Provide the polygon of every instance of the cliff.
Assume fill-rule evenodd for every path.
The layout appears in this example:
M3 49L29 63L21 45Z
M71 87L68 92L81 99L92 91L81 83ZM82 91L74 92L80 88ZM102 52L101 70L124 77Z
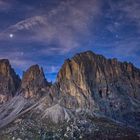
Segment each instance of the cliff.
M139 112L140 90L140 70L130 63L125 62L123 63L116 60L118 59L107 59L101 55L97 55L90 51L85 52L76 55L71 59L66 60L59 72L57 78L57 82L59 83L61 96L63 97L61 103L68 108L73 108L88 109L92 111L95 111L99 113L117 120L125 121L127 118L127 122L132 121L131 124L133 124L133 117L136 118L137 114L136 112ZM70 98L72 100L70 103Z
M15 95L17 91L20 86L21 81L19 77L12 68L9 62L10 61L6 59L2 59L1 61L0 59L0 104L4 103L10 99Z
M49 84L45 78L45 77L42 67L41 69L38 65L34 65L32 66L28 69L27 70L27 71L23 73L23 77L21 83L21 93L25 95L23 96L26 98L38 98L42 96L43 96L44 93L46 89L49 85Z

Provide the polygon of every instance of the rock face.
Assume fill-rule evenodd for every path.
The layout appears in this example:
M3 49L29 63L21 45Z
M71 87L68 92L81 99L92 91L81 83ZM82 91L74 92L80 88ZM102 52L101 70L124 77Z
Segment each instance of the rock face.
M36 65L31 66L23 75L23 79L22 79L18 94L8 102L4 104L0 107L0 129L5 128L2 132L0 130L0 137L11 139L14 137L19 139L19 135L23 140L24 138L35 139L53 138L60 139L94 139L99 137L99 139L138 139L136 132L136 130L140 133L140 69L136 68L133 64L124 62L124 63L117 61L117 59L107 59L101 55L97 55L90 51L89 51L75 55L72 59L67 59L58 73L56 82L52 85L49 84L45 78L43 69ZM8 98L13 96L16 92L19 86L20 81L11 67L8 60L0 60L0 86L2 93L0 93ZM134 131L127 126L133 126ZM50 133L55 132L55 134L50 137Z
M44 118L49 120L47 121L50 121L51 119L52 122L57 124L58 123L64 123L62 122L67 121L67 123L70 119L70 113L63 107L62 107L58 104L57 104L53 106L49 108L48 107L45 111L44 109L44 113L42 119Z
M75 108L88 109L92 111L96 111L107 116L117 120L125 121L127 118L127 122L131 120L133 124L133 119L137 117L136 113L140 111L139 106L140 108L140 70L133 66L133 64L124 62L123 64L115 59L107 59L101 55L97 55L90 51L75 55L71 60L66 60L59 73L58 72L57 81L60 86L60 91L63 98L61 103L69 108Z
M44 73L42 67L41 69L38 65L35 65L31 66L25 73L24 71L23 78L21 84L22 94L24 94L24 97L27 98L35 98L33 97L37 98L40 97L44 94L45 90L49 84L45 78Z
M0 104L4 103L9 100L9 99L15 95L20 85L20 81L21 82L19 77L11 67L10 62L9 64L9 60L5 59L1 59L3 60L0 60Z

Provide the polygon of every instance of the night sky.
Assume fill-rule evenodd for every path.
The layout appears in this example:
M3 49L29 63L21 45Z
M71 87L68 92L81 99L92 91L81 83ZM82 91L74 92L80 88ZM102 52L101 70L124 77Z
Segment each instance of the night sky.
M113 58L115 57L122 61L129 61L134 63L138 67L140 67L140 0L0 0L0 58L8 58L18 74L21 76L22 75L22 71L27 69L30 65L34 64L38 64L43 67L46 75L46 78L50 81L54 81L56 75L64 61L66 59L73 56L75 53L84 51L88 50L92 50L97 53L105 56L108 58Z

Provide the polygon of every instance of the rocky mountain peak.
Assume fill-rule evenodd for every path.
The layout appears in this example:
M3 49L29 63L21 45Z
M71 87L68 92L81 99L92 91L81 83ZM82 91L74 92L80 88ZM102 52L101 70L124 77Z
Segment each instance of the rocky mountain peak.
M1 59L0 62L0 74L5 75L3 76L7 76L11 73L10 72L11 67L8 59Z
M46 79L45 80L45 76L42 68L39 67L39 65L34 65L32 66L28 69L26 70L28 71L24 72L22 80L21 87L24 91L25 89L25 97L33 97L37 95L35 94L40 94L36 92L40 92L41 89L47 87L49 85Z
M127 74L136 75L139 77L140 70L137 68L131 63L124 62L124 63L118 61L116 58L112 59L107 59L103 56L101 55L97 55L91 51L87 51L87 52L80 53L75 55L72 59L67 59L64 63L58 74L57 79L58 82L62 81L60 80L68 79L75 80L81 77L88 77L85 79L90 79L97 78L97 79L103 75L108 78L115 78L122 76L123 73ZM83 74L78 76L80 77L77 77L81 72ZM75 79L72 78L74 77ZM133 78L135 77L130 77Z
M83 108L96 109L105 114L112 117L112 110L115 112L119 111L121 115L122 114L121 112L124 108L125 112L130 111L130 106L132 105L132 101L133 99L140 100L140 70L132 65L131 63L123 62L125 63L120 62L116 59L106 59L104 56L95 54L90 51L82 53L78 54L77 54L71 59L66 60L59 72L57 78L58 83L59 83L62 94L64 96L63 100L63 104L68 107L72 108L76 106L77 107ZM73 102L75 102L71 106L68 100L68 99L72 98ZM133 111L133 106L132 109Z
M33 81L37 80L39 83L40 81L38 81L38 77L39 78L43 79L43 81L45 81L45 77L43 71L44 70L37 65L34 65L32 66L25 72L24 71L22 82L22 87L24 87L24 85L27 85Z
M9 99L16 94L17 91L20 85L20 79L19 77L12 68L10 64L9 60L5 59L1 59L0 62L0 103L6 102Z

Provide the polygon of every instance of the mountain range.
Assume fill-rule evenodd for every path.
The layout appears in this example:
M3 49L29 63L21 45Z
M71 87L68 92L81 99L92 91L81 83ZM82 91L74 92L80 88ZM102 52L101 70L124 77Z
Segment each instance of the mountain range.
M11 66L9 60L5 59L0 59L0 140L61 140L65 139L72 140L90 140L94 139L101 140L139 140L140 132L140 69L135 67L132 63L125 62L121 62L116 59L108 59L101 55L97 55L91 51L87 51L75 55L75 56L70 59L65 60L65 61L58 73L55 83L49 83L45 77L43 69L38 65L33 65L23 73L22 79L19 77Z

